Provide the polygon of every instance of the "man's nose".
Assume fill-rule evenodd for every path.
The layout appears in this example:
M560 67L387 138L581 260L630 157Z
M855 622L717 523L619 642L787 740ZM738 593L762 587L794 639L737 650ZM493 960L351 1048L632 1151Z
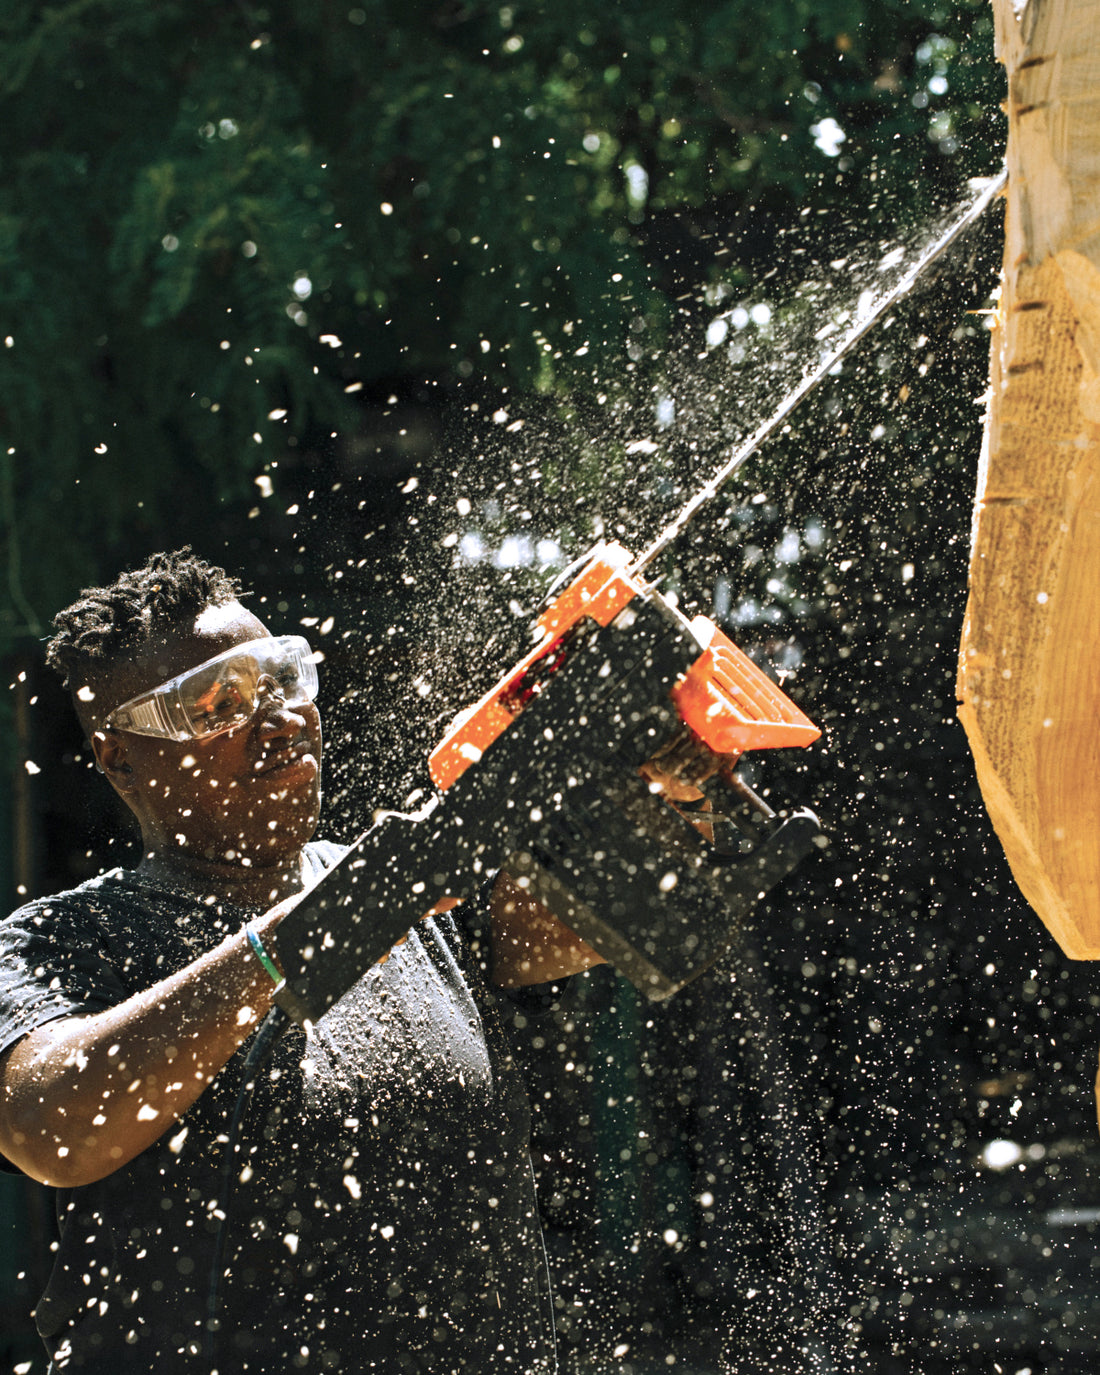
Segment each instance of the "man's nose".
M285 692L274 676L268 674L264 674L259 677L256 688L257 706L261 705L265 699L277 698L281 701L285 701Z
M303 727L303 717L288 706L283 692L276 680L265 675L257 686L256 703L253 720L261 734L265 736L291 735L299 733Z

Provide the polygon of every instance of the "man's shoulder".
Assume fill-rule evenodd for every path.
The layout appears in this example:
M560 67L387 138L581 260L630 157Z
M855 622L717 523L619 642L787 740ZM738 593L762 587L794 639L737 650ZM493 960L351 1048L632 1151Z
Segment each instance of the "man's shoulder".
M89 913L104 905L123 900L133 886L128 871L116 867L88 879L72 888L33 898L0 920L0 924L20 924L29 919L63 913Z
M150 885L137 871L116 866L91 877L69 889L31 899L16 911L37 910L43 907L87 908L101 902L116 899L126 900ZM312 840L302 848L313 868L323 871L333 867L347 851L348 847L328 840Z
M0 919L0 962L21 962L54 970L57 965L101 960L113 947L137 945L151 921L138 888L125 870L113 869L69 889L33 899Z

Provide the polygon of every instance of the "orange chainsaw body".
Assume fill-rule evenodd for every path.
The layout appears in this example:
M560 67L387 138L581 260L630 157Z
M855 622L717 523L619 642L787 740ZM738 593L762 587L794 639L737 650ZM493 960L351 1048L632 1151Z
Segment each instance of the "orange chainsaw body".
M657 592L629 574L631 554L618 543L599 547L591 560L538 617L539 640L534 649L473 706L460 714L429 758L430 777L444 791L506 730L540 686L533 671L551 672L568 650L568 635L585 617L607 627L637 597L658 600L665 612L680 619L701 646L701 653L670 692L680 719L711 752L732 757L750 750L808 745L821 736L820 730L712 621L700 616L689 623Z

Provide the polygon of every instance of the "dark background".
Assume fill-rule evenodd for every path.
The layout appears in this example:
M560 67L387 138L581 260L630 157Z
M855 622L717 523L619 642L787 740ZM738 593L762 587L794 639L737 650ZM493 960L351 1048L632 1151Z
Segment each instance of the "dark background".
M63 695L41 667L49 617L84 585L184 542L246 579L259 615L323 647L329 835L350 839L375 807L399 805L425 781L424 759L451 715L485 689L526 646L527 611L561 565L603 535L640 549L842 331L861 294L886 288L1002 156L1001 77L984 6L914 3L639 5L213 5L106 1L62 11L14 4L0 20L0 88L6 144L0 190L0 508L6 577L0 615L6 691L0 705L9 772L0 843L9 906L133 857L131 829L90 765ZM1098 1320L1093 1310L1095 983L1091 966L1066 962L1017 893L982 808L953 697L971 512L1001 228L994 209L810 399L663 559L660 584L788 673L784 686L826 732L812 749L751 761L772 801L815 806L832 843L762 904L732 956L669 1004L650 1008L605 969L514 1010L539 1122L535 1148L567 1370L790 1370L1077 1372L1088 1368ZM4 1369L38 1358L28 1317L48 1262L49 1206L43 1190L1 1179Z

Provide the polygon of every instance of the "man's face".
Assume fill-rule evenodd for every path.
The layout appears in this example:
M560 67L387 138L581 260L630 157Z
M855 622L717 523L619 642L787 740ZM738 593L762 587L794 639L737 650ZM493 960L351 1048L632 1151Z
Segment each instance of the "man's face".
M213 736L180 742L100 726L93 737L96 752L111 781L138 818L147 847L170 859L174 855L263 867L291 859L314 832L320 811L321 725L314 703L285 705L277 695L264 695L250 722ZM114 670L95 707L101 720L121 703L233 647L269 635L265 625L238 603L206 609L192 624L140 649L131 662Z

